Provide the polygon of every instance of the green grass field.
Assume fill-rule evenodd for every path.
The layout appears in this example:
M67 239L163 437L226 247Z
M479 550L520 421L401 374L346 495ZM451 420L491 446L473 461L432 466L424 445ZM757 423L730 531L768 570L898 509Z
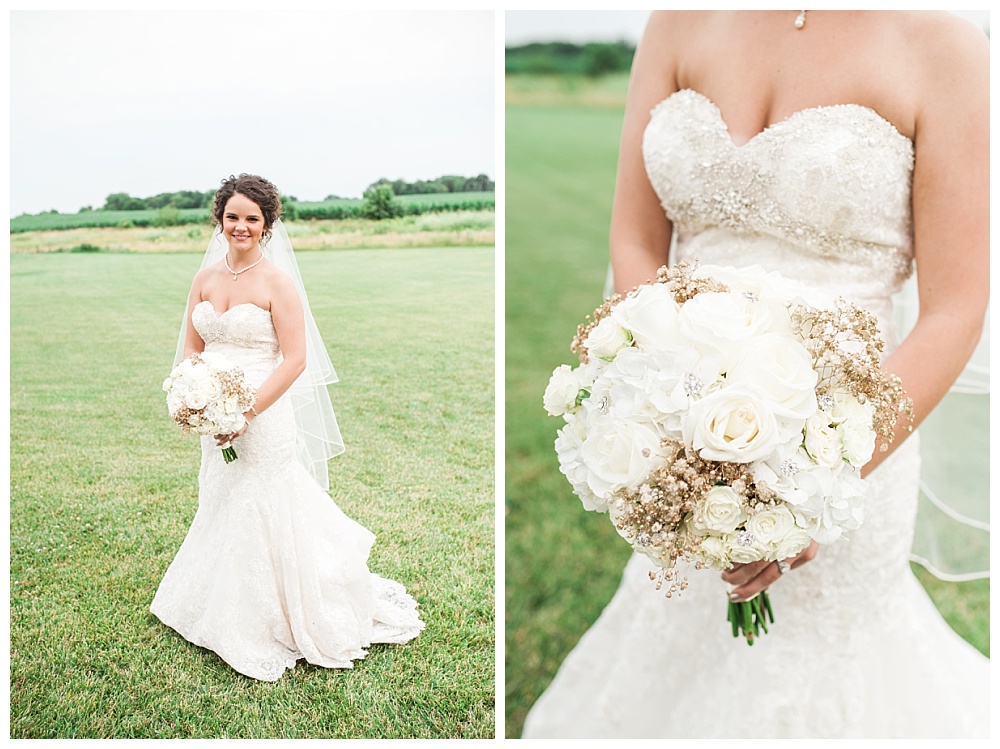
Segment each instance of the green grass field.
M147 610L160 578L183 539L196 508L199 445L168 419L160 385L171 364L186 293L200 257L181 254L16 254L11 256L10 734L12 738L237 737L492 737L494 733L494 280L492 247L301 253L299 261L314 313L342 382L330 387L348 451L330 462L331 494L342 509L378 535L369 566L403 583L418 600L427 629L405 646L377 646L351 670L328 670L301 664L274 684L253 681L234 672L212 652L190 645Z
M526 712L550 681L564 657L599 614L616 589L629 551L605 516L584 511L559 470L552 442L562 421L545 415L541 397L554 366L576 362L568 347L579 322L601 302L608 262L608 231L622 112L617 107L590 105L595 95L604 102L607 92L569 91L550 82L509 81L506 115L506 309L505 686L505 737L519 736ZM942 583L917 570L940 610L958 632L985 653L989 652L989 580L958 584Z

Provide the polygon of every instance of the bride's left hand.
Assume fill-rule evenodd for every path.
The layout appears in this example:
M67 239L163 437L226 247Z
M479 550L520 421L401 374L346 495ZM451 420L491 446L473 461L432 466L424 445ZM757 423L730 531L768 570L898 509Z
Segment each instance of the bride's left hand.
M723 580L731 585L736 586L730 593L730 598L735 601L746 601L752 598L776 581L782 574L776 562L759 561L746 564L739 564L722 573ZM819 546L814 540L809 546L797 555L784 561L789 562L792 570L812 560L817 554Z
M242 435L248 427L249 419L247 419L241 428L229 434L218 434L214 436L217 441L217 446L222 447L228 443L230 443L236 438Z

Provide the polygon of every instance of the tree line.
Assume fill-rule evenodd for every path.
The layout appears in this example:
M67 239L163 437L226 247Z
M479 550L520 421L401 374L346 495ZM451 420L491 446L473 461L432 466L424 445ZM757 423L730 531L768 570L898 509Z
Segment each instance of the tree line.
M590 42L583 44L564 42L539 42L505 48L505 73L510 74L582 75L589 77L598 77L610 73L629 72L635 50L635 46L623 40L615 42Z
M143 210L211 208L216 190L204 191L183 190L174 192L166 192L145 198L135 197L123 192L109 194L101 210L110 211L134 211ZM432 194L470 192L495 192L495 183L485 173L472 177L464 177L453 175L446 175L433 180L412 181L380 179L366 188L365 192L379 187L390 186L394 195ZM297 197L282 195L282 203L287 207L299 201ZM93 210L92 206L86 206L79 211L84 212ZM336 195L329 195L326 200L338 199Z
M380 187L387 186L391 188L394 195L417 195L470 192L495 192L495 183L486 174L480 174L475 177L465 177L454 175L445 175L433 180L420 180L411 183L403 180L389 180L385 178L381 178L367 187L366 192Z

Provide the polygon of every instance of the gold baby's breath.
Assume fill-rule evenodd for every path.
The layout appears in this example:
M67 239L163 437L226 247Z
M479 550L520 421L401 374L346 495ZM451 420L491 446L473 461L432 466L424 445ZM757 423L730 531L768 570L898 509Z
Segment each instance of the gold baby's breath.
M740 497L746 514L751 515L778 504L777 498L765 484L756 482L747 464L709 460L702 458L679 442L664 439L661 443L666 453L662 462L636 489L627 488L619 492L614 503L616 529L633 544L653 550L662 569L650 575L660 589L666 585L666 597L687 587L685 579L675 568L679 560L694 562L696 567L702 566L698 559L701 537L685 532L686 523L695 515L711 488L720 485L729 486Z
M691 272L696 268L687 261L681 261L673 266L663 266L657 272L657 282L668 284L676 302L681 306L698 294L705 292L724 292L729 291L729 287L722 283L711 278L694 278Z
M893 439L898 416L903 413L910 423L907 428L911 430L914 416L912 400L907 397L900 378L881 369L881 356L884 345L878 327L877 319L872 313L839 298L833 308L819 309L804 305L791 305L789 309L793 332L800 338L813 361L813 367L819 376L816 390L819 395L827 394L838 388L846 389L862 403L869 402L874 408L873 427L880 441L880 450L885 451Z

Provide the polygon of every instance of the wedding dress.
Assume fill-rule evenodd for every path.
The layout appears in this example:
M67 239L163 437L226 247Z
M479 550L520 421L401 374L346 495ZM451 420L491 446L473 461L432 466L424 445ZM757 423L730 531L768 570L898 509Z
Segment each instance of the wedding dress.
M782 576L769 590L776 621L752 648L733 636L726 620L727 586L716 571L691 571L689 589L667 600L647 578L651 565L644 556L632 555L614 598L564 662L554 680L527 716L523 737L788 737L959 737L988 735L988 660L949 629L910 570L908 560L916 510L919 457L915 434L873 473L862 526L846 538L822 547L814 560ZM873 110L856 104L805 109L771 126L740 147L734 144L717 107L701 93L682 89L655 107L644 135L643 154L650 181L676 229L676 259L735 266L756 264L861 304L877 314L893 349L891 298L912 270L910 196L913 144Z
M213 437L203 437L198 509L189 532L163 578L150 611L192 643L212 650L239 672L258 680L275 681L299 659L328 668L350 668L372 643L405 643L424 629L414 600L401 585L368 572L367 560L375 535L345 515L296 456L296 428L290 393L285 394L250 422L245 433L233 442L239 458L227 465ZM254 387L259 387L281 360L270 312L251 303L238 305L220 314L205 300L191 310L193 323L209 351L219 352L241 367Z

